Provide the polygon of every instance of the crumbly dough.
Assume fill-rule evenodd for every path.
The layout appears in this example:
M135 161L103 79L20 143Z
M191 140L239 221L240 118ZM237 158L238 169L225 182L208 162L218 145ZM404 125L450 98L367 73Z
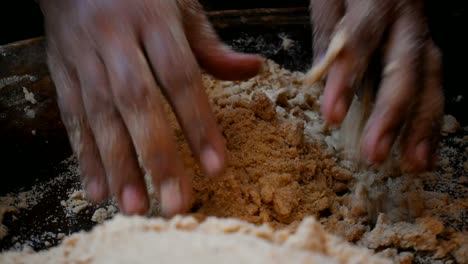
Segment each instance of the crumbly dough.
M427 252L437 258L455 257L455 252L464 246L458 236L467 237L463 213L468 207L468 189L459 184L453 183L459 174L453 173L442 176L435 172L418 175L403 174L389 164L377 171L355 166L343 152L340 130L327 128L318 113L322 91L319 85L303 87L304 74L283 69L269 60L262 74L246 82L222 82L205 75L204 82L220 127L226 139L229 163L223 178L207 178L202 174L185 141L182 132L173 119L180 151L188 168L193 168L195 197L192 210L196 215L240 218L255 224L268 223L277 228L293 228L305 217L313 215L331 232L365 247L371 248L378 252L388 249L398 249L392 257L395 262L404 263L413 257L415 252ZM444 185L459 190L459 196L447 196L444 191L428 190L426 186L438 186L437 181L445 181ZM428 222L439 223L437 232L429 225L420 224ZM452 171L451 165L439 164L447 172ZM429 239L421 239L417 232L424 232ZM441 149L443 157L449 157L445 147ZM405 228L413 230L411 234L405 235ZM390 238L385 236L386 232L393 234ZM378 219L387 219L384 223ZM451 225L458 225L455 230Z
M112 220L96 228L89 233L79 233L65 239L61 246L40 253L22 252L12 252L0 255L0 262L6 264L25 263L149 263L157 260L157 263L198 263L202 264L215 263L323 263L390 263L389 261L372 255L368 250L357 248L326 232L320 224L312 218L305 219L300 225L295 233L285 230L275 231L266 225L260 226L255 226L239 220L229 219L208 218L204 222L200 223L192 217L177 217L168 222L161 219L148 219L137 217L126 217L118 215Z
M441 130L441 134L445 136L457 132L460 128L461 127L460 125L454 116L450 115L445 115L443 118L442 126Z
M304 74L285 70L268 60L262 73L248 81L240 82L219 81L207 75L202 78L219 126L226 140L228 163L224 175L219 178L208 178L202 173L185 140L184 135L168 105L167 112L174 129L179 150L186 167L193 177L194 197L191 212L195 218L202 220L208 217L219 217L219 223L241 220L260 225L267 224L276 230L294 232L303 225L302 219L313 216L325 230L359 246L370 249L380 256L392 259L393 263L410 263L422 254L433 260L439 259L467 263L466 248L468 237L466 229L466 213L468 206L468 191L463 163L458 165L453 162L455 156L465 155L462 160L467 160L468 156L447 145L441 145L441 158L438 164L438 172L417 175L395 174L391 167L376 172L365 168L356 167L344 154L339 130L326 127L319 113L322 88L318 85L303 87ZM453 144L459 144L461 148L468 148L468 138L453 138ZM100 210L95 216L96 221L104 218L104 210ZM82 200L80 195L72 195L73 200ZM107 209L107 217L114 214ZM31 259L44 255L30 255ZM154 213L158 212L156 203ZM134 237L139 242L142 238Z
M39 199L40 195L37 194L36 188L34 188L27 192L22 192L15 194L11 194L0 198L0 240L1 240L8 235L8 228L2 223L5 213L19 213L23 209L27 209L37 204L37 200Z
M193 207L196 214L239 218L254 223L270 223L275 226L281 227L301 220L308 215L319 215L330 210L336 196L333 190L346 191L346 183L353 178L349 171L333 169L335 164L332 156L322 155L324 147L321 142L308 140L309 130L311 135L313 130L322 130L324 125L317 119L306 114L313 114L319 92L313 89L308 93L300 92L303 74L281 70L276 64L269 62L263 73L247 82L220 82L206 75L204 80L207 92L213 101L213 108L225 138L228 151L228 165L223 177L215 179L205 177L198 168L184 139L182 131L176 126L175 117L173 121L181 153L188 168L194 168L194 184L195 196Z
M82 190L74 190L69 196L67 200L63 200L61 201L61 205L66 209L67 215L77 214L78 213L86 209L91 206L91 203L86 199L86 195L84 191Z

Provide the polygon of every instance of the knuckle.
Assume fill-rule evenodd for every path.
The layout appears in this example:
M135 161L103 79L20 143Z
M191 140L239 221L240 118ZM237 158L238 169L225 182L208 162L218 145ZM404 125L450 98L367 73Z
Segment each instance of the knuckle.
M174 175L172 175L172 173L173 167L171 163L171 157L168 156L162 153L158 153L160 154L153 156L155 157L151 157L152 161L147 160L146 162L149 162L148 166L144 166L147 168L145 168L147 172L155 181L155 183L159 185L164 179L169 178Z
M68 137L72 148L79 159L82 155L83 151L87 125L86 118L82 115L73 115L62 118L65 126L67 130Z
M150 86L150 79L152 76L144 72L140 74L135 71L137 70L128 69L128 67L117 67L112 82L112 92L116 105L125 109L130 108L134 108L139 105L140 105L143 100L147 100L148 96L150 96L150 91L148 90Z
M122 171L125 165L130 161L129 156L129 147L131 143L122 133L123 132L118 125L117 126L114 118L108 116L100 115L94 119L94 122L90 124L93 128L95 141L98 148L101 154L103 164L112 165L110 169L115 169L118 171ZM112 176L115 172L108 171Z
M107 113L113 109L113 105L105 88L101 87L94 87L94 89L87 89L83 91L84 97L84 101L87 113L91 120L94 120L96 116L102 114Z
M171 169L171 159L173 158L162 154L159 154L156 159L156 163L160 172L161 172L162 177L170 177Z
M176 74L172 73L172 74L168 72L161 76L162 84L163 88L174 98L179 98L190 99L186 97L192 97L193 93L192 89L193 83L201 83L199 76L195 67L187 66L189 67L184 67L179 71Z
M107 140L113 140L115 132L113 131L115 128L115 123L118 119L118 115L115 108L108 100L104 100L100 101L99 100L95 100L86 104L87 117L90 125L92 129L95 133L96 141L100 140L99 136L105 131L112 134L104 135Z
M60 109L60 112L62 119L63 120L76 115L81 113L80 109L75 105L77 104L73 102L76 101L72 98L74 97L65 96L62 92L57 91L58 94L61 94L57 99L58 108Z
M101 67L100 63L96 63L93 59L88 60L84 59L81 63L80 72L79 74L81 87L81 92L83 99L84 105L86 109L88 116L92 117L99 113L104 112L113 107L111 100L111 96L109 95L109 91L107 86L106 77L102 67ZM94 62L86 63L88 61L92 61Z
M147 172L154 176L162 178L170 177L172 171L174 167L174 162L176 162L176 152L174 148L173 142L164 134L158 137L155 141L151 143L141 147L138 151L142 162Z
M79 118L85 115L85 111L81 101L81 97L75 96L74 92L67 91L68 88L57 88L57 95L58 93L57 103L60 110L60 114L64 122L67 123L67 121L75 118Z

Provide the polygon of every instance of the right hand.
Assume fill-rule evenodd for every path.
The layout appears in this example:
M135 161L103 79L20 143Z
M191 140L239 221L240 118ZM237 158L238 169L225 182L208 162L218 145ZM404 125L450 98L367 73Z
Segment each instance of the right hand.
M202 84L199 65L216 77L224 79L245 79L257 74L262 64L262 59L256 56L239 54L228 49L220 42L206 18L199 3L194 0L78 0L39 0L44 14L49 67L57 91L59 108L74 151L79 161L82 176L88 196L97 201L104 199L111 193L115 195L123 212L129 214L145 214L149 204L143 174L145 170L151 175L165 215L171 215L187 210L191 202L191 178L187 175L179 158L172 133L163 111L162 101L156 89L161 89L173 108L184 131L195 157L199 160L207 175L216 176L222 172L225 161L225 147ZM139 159L144 170L140 169Z
M315 61L319 61L325 53L334 34L341 31L346 37L344 47L329 69L322 104L322 112L328 123L337 124L341 123L346 115L358 84L367 71L372 57L378 49L382 49L383 75L378 77L381 81L372 111L363 132L361 146L362 153L369 163L377 164L384 162L400 134L401 162L402 169L409 172L419 172L430 169L434 165L438 143L440 127L444 109L444 98L441 77L441 54L430 37L424 14L423 0L311 0L311 5L314 33L314 43Z

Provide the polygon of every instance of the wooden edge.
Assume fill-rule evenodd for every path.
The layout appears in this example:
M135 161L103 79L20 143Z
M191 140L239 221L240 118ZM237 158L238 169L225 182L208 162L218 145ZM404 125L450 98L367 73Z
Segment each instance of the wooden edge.
M291 8L266 8L252 9L230 10L212 11L206 12L210 18L220 18L236 16L250 16L273 15L283 15L304 14L308 15L308 8L302 7L295 7Z
M293 8L285 8L263 9L230 10L216 11L206 12L209 18L215 28L222 29L232 27L263 26L276 26L299 25L306 25L310 24L310 20L308 8L302 7L297 7Z
M274 8L256 9L234 10L212 11L206 12L209 18L215 28L223 29L233 27L259 25L269 26L292 25L306 25L310 23L308 7L294 7L292 8ZM14 48L33 44L44 41L44 36L17 41L0 46L0 51L6 51Z
M0 51L7 51L7 50L19 47L36 44L41 42L44 41L44 37L40 36L42 37L37 37L23 40L17 41L3 45L0 46Z

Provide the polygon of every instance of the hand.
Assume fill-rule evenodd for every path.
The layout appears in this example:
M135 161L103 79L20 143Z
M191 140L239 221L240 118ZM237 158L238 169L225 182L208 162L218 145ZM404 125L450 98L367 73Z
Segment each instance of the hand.
M369 66L376 53L380 58L384 70L380 78L380 84L370 116L364 128L361 143L362 154L371 163L381 163L387 158L398 136L400 137L401 168L409 172L420 172L431 168L434 163L441 119L443 114L444 102L441 80L441 55L429 36L424 13L422 0L311 0L312 20L313 18L315 64L328 64L322 61L331 58L322 103L322 112L327 122L333 124L340 124L346 116L357 86L369 72ZM331 42L330 49L327 54L327 48Z
M225 147L202 85L199 65L215 76L224 79L242 79L257 75L263 60L256 56L235 53L221 44L207 20L199 3L191 0L168 1L164 0L96 0L43 0L39 3L44 13L49 67L57 91L59 108L73 148L80 163L81 172L87 193L94 201L104 199L111 193L115 195L123 212L130 214L142 214L146 212L149 204L143 176L144 170L151 175L165 215L171 215L186 210L191 201L191 179L184 171L183 165L178 156L172 133L165 117L160 96L156 89L161 89L173 108L189 142L194 155L199 160L207 175L214 176L222 172L225 159Z

